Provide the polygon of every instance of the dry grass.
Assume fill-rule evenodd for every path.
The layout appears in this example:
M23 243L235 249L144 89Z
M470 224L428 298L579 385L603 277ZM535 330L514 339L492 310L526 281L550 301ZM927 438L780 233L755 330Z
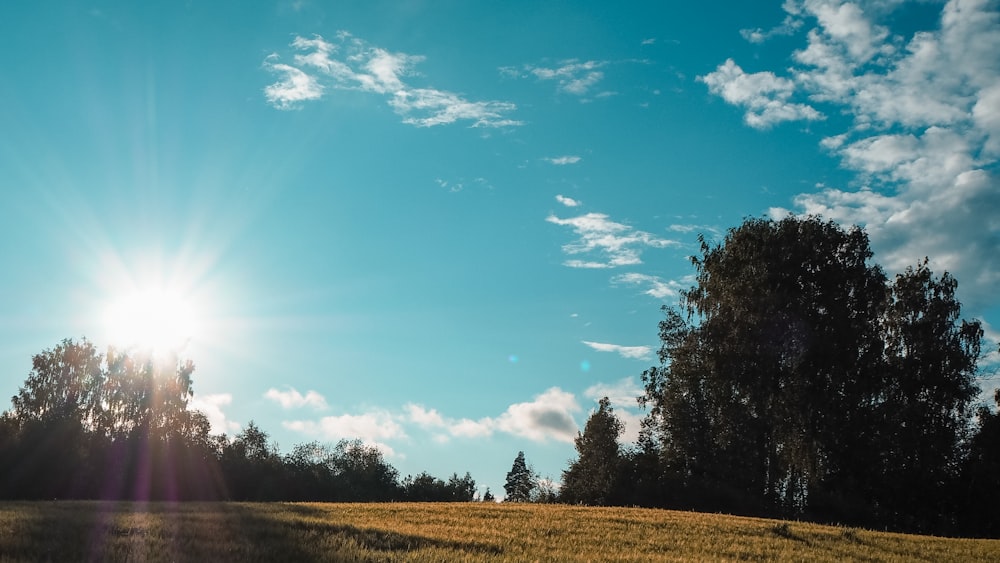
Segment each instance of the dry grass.
M738 560L835 561L1000 561L1000 541L952 539L886 533L762 519L644 509L571 507L554 505L434 504L311 504L178 503L24 502L0 504L0 561L500 561L713 561Z

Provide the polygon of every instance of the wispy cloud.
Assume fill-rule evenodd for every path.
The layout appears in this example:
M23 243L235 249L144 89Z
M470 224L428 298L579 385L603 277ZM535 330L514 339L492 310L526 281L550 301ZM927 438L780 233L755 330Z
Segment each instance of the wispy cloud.
M228 393L201 395L197 394L192 397L188 404L189 410L196 410L202 412L208 420L214 433L234 433L240 430L240 424L228 419L222 408L232 404L232 395Z
M912 5L899 2L851 3L828 0L811 0L799 3L786 3L786 12L807 28L804 45L790 55L793 65L782 78L769 72L746 75L730 60L704 79L712 91L731 103L747 108L747 123L758 127L786 119L812 119L813 113L786 107L792 99L806 99L852 118L851 126L822 140L821 147L840 159L842 167L856 174L852 185L804 193L795 198L792 212L820 214L843 223L865 225L880 263L897 272L927 255L936 270L948 270L958 278L963 303L974 308L990 302L1000 281L1000 184L996 172L1000 157L1000 65L995 64L1000 47L1000 13L996 2L953 0L943 4L937 26L905 36L892 33L889 22L905 19ZM774 99L783 111L768 113L767 104ZM776 215L790 212L775 208Z
M628 359L647 360L652 358L652 348L649 346L625 346L616 344L587 341L580 341L584 344L594 350L601 352L607 352L616 353L622 357Z
M292 387L285 391L281 391L275 388L271 388L264 393L264 397L276 402L286 409L297 408L305 406L310 406L315 409L319 410L327 408L327 404L325 398L316 391L310 390L304 395Z
M522 67L501 67L500 71L504 76L520 78L531 76L539 80L556 82L558 91L577 96L587 96L595 86L604 79L604 72L600 69L608 65L608 61L581 61L577 59L560 60L555 66L546 66L527 64Z
M280 76L278 81L264 88L265 97L270 104L279 109L294 109L302 102L320 99L324 89L316 78L292 66L276 62L278 56L274 54L265 59L264 65L268 70Z
M611 280L611 284L617 284L639 286L645 288L643 293L658 299L674 298L678 296L680 291L683 287L681 283L673 280L664 280L657 276L638 273L627 273L615 276Z
M566 156L545 158L545 160L555 165L564 165L575 164L581 161L581 157L573 155L568 155Z
M331 90L355 90L383 96L405 123L421 127L430 127L460 122L470 123L472 127L509 127L521 125L521 121L508 116L517 109L514 103L499 101L475 101L453 92L427 87L413 87L406 81L417 74L413 68L424 60L423 56L392 52L370 44L345 32L340 32L333 42L318 36L311 38L297 37L291 42L293 64L282 63L278 54L269 55L264 62L264 67L279 77L278 81L264 88L265 99L277 109L297 109L305 102L318 100Z
M560 195L556 195L556 200L563 205L567 207L577 207L581 205L581 202L572 198L566 196Z
M602 259L591 259L587 260L571 259L564 262L568 267L597 269L642 264L641 251L647 248L662 248L679 244L675 241L664 239L624 224L612 221L605 213L588 213L577 217L561 218L550 214L545 220L551 223L572 228L579 239L562 247L565 253L572 256L584 254L597 256Z

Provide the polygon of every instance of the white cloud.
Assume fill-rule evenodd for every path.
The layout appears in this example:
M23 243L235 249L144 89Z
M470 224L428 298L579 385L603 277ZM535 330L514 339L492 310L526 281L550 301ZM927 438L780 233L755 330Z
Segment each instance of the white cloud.
M316 78L294 67L284 64L273 62L277 56L273 55L265 59L264 67L281 77L278 82L264 88L265 99L278 109L286 110L298 108L301 102L319 99L323 93L323 87L319 83Z
M878 261L891 271L898 271L928 255L935 271L948 270L958 278L961 301L973 310L995 301L995 290L1000 284L1000 182L996 173L1000 151L1000 37L1000 14L997 3L979 0L951 0L943 5L937 25L906 37L892 32L892 22L906 20L913 5L903 2L850 3L832 0L803 0L794 15L809 27L804 48L794 52L787 79L767 72L748 76L729 60L705 80L711 91L763 118L766 113L753 109L770 100L788 101L800 95L854 120L846 131L824 137L820 146L840 158L842 167L857 174L854 184L842 187L822 186L819 191L800 194L794 200L796 212L821 214L842 223L866 226Z
M577 200L561 195L556 195L556 200L563 205L567 207L577 207L581 205L581 202Z
M824 119L822 115L812 107L806 104L790 102L789 99L795 91L795 85L792 80L780 77L769 71L746 74L732 59L728 59L713 72L697 78L707 85L712 93L720 96L728 102L746 108L744 119L750 127L765 129L783 121Z
M409 404L404 407L405 419L429 430L438 430L442 433L435 438L443 441L450 437L473 438L488 437L499 431L539 442L555 441L571 442L576 435L578 428L572 414L581 410L573 395L554 386L537 396L533 401L513 404L497 417L485 417L475 420L466 418L454 419L443 416L434 409L428 409L420 405Z
M666 281L659 277L655 276L637 273L627 273L613 277L611 281L614 284L636 285L646 287L643 293L658 299L674 298L678 296L683 285L673 280Z
M573 155L568 155L559 157L545 158L545 160L555 165L562 165L575 164L581 161L581 157Z
M191 410L196 410L202 412L208 419L211 426L212 432L218 434L225 433L229 434L238 432L241 429L239 424L228 419L223 411L223 407L229 406L232 402L232 395L228 393L219 393L221 394L195 395L189 400L188 407Z
M287 391L280 391L274 387L264 393L264 397L276 402L286 409L302 407L308 405L315 409L319 410L327 408L327 404L325 398L316 391L310 390L304 395L295 389L290 387Z
M581 62L575 59L562 61L558 67L547 67L526 65L525 69L532 75L541 80L554 80L558 82L558 89L563 92L580 96L587 94L591 87L595 85L603 79L604 74L598 69L608 64L604 61L589 61Z
M536 397L534 401L511 405L495 422L497 429L517 436L521 436L534 441L545 442L551 439L557 441L572 443L578 431L578 427L571 413L579 411L580 408L572 394L553 387Z
M644 391L631 376L611 384L598 383L586 389L584 395L592 400L597 401L606 396L615 410L615 415L624 425L624 430L618 441L625 443L634 443L638 441L642 420L645 416L638 409L637 399Z
M369 44L342 31L333 43L317 36L311 39L296 37L291 44L295 66L277 62L280 57L276 54L269 55L264 64L267 69L281 76L281 80L266 87L264 91L266 100L278 109L290 109L300 107L302 102L321 99L329 90L355 90L385 96L389 104L405 123L421 127L429 127L454 123L459 121L470 122L472 127L509 127L523 124L507 116L516 110L514 103L498 101L473 101L453 92L432 88L411 86L405 79L416 74L413 68L426 59L422 56L391 52Z
M641 264L641 251L645 248L663 248L678 244L678 242L660 238L647 232L637 230L630 226L612 221L607 215L599 213L589 213L580 216L563 219L553 215L547 216L546 221L557 225L571 227L578 237L577 241L563 246L563 251L567 254L572 255L596 253L603 256L604 260L582 260L574 259L565 261L564 265L576 268L610 268L622 266Z
M326 440L335 441L343 439L360 439L366 443L377 444L382 444L384 440L405 438L406 434L402 427L391 414L383 411L374 411L357 415L347 414L323 417L319 421L309 420L301 420L285 421L281 424L287 429L309 435L319 436Z
M585 345L599 352L609 352L616 353L622 357L628 359L649 360L652 356L652 348L649 346L625 346L616 344L587 341L580 341Z
M586 389L583 395L595 401L607 396L613 405L625 407L630 405L634 408L637 404L636 398L644 393L644 389L638 385L633 377L626 377L619 381L611 384L603 383L598 383Z

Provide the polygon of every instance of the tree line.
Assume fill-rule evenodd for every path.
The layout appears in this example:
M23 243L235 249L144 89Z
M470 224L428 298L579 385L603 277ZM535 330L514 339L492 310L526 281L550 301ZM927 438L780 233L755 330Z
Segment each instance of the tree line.
M779 220L749 218L714 245L701 238L700 255L692 257L696 280L659 322L659 363L642 373L644 388L638 402L646 411L638 444L624 446L618 441L624 428L607 398L602 399L574 441L578 455L561 474L561 485L539 478L519 451L504 485L507 501L644 506L800 519L909 532L1000 536L1000 415L989 405L976 403L983 331L980 321L962 319L956 280L950 274L934 275L925 259L890 279L875 263L866 232L812 217ZM356 441L298 444L285 456L254 422L234 436L212 435L205 415L190 409L192 362L112 349L101 355L91 342L67 340L33 357L31 373L0 420L0 498L205 499L353 501L467 501L476 498L476 483L468 473L442 480L425 473L402 479L377 448ZM488 488L481 500L495 500Z
M956 280L949 274L933 275L926 259L890 279L873 263L867 235L860 227L845 229L816 217L788 218L779 221L752 218L729 230L722 242L714 245L701 238L700 256L691 258L696 271L696 285L683 292L678 307L663 307L664 319L659 324L659 364L643 372L644 393L637 399L647 411L638 445L623 449L617 441L623 428L606 399L601 401L576 439L577 457L563 474L560 501L597 505L638 505L802 519L922 533L1000 536L1000 416L987 405L977 405L977 379L983 332L980 321L962 320Z
M67 340L34 356L29 376L12 401L12 408L0 415L0 499L70 499L304 501L472 501L476 496L476 483L468 472L443 480L425 473L402 478L377 448L356 440L343 440L333 445L312 442L296 445L284 456L266 432L252 422L233 437L212 434L205 414L187 407L192 393L193 363L172 356L164 358L141 352L110 349L103 355L86 338L80 341Z

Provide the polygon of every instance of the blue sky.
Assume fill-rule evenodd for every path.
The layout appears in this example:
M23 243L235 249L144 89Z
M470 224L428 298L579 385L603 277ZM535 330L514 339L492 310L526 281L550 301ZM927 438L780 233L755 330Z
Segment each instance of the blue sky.
M654 363L659 308L689 284L698 234L714 240L745 217L809 212L869 229L878 262L894 273L928 255L935 270L955 273L967 316L984 320L990 343L984 371L996 372L1000 321L1000 56L1000 18L996 1L803 0L719 3L709 8L666 2L299 2L32 2L0 5L0 45L7 55L0 90L0 292L0 386L13 396L30 369L30 356L66 338L86 336L102 347L125 340L180 339L196 363L194 404L210 415L215 429L233 434L253 419L287 451L295 443L357 437L379 445L402 474L466 472L497 493L519 449L542 476L557 479L575 453L571 441L600 397L608 394L634 437L641 370Z

